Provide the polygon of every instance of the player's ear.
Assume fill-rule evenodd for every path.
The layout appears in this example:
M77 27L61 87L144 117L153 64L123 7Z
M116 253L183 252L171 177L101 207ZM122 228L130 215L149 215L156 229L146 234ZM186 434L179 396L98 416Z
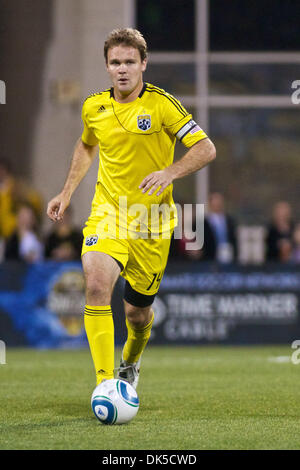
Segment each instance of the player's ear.
M146 69L147 65L147 58L145 58L142 62L142 71L143 73Z

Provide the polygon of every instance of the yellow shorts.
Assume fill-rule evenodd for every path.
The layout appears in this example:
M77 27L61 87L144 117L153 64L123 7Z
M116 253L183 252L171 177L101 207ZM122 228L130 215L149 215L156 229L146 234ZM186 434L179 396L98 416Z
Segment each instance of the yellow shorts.
M147 238L137 238L135 239L131 237L121 238L112 234L110 230L104 233L104 226L101 222L98 209L99 203L104 203L108 200L107 195L100 194L97 190L93 200L91 214L87 221L83 231L83 236L82 257L85 253L94 251L105 253L111 256L124 266L120 276L127 280L132 288L139 293L146 295L153 295L157 293L161 282L168 258L172 230L167 239L166 237L152 238L150 233Z

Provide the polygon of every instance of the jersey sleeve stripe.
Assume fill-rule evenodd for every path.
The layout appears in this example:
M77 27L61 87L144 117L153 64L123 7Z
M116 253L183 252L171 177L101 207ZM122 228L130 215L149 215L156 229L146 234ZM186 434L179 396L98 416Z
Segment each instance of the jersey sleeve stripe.
M92 97L101 95L106 92L110 91L110 89L105 89L107 90L104 90L100 92L96 92L89 95L88 95L84 101L84 104L89 98L93 98Z
M173 99L173 100L181 109L185 114L187 116L189 114L177 99L171 95L168 96L172 99Z
M159 92L164 94L165 96L174 101L174 103L176 103L185 114L186 115L188 115L189 114L181 104L179 100L177 100L174 96L170 94L165 92L166 91L162 89L151 84L147 84L147 88L149 89L150 88L158 91Z
M146 88L146 91L151 92L149 93L153 92L157 93L167 98L177 109L185 118L187 115L187 113L183 112L181 108L170 98L172 97L170 97L164 93L157 90L153 89Z

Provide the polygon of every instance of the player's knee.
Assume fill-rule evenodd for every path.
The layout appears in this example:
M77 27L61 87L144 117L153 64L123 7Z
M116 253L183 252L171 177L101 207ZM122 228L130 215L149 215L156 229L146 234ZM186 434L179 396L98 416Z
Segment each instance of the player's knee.
M87 280L86 283L86 297L87 303L89 303L101 305L106 305L110 304L111 296L110 287L104 284L106 283L102 283L97 280Z
M142 328L148 324L151 319L152 314L151 309L151 307L142 308L133 306L128 304L127 303L126 310L126 315L127 319L134 328Z

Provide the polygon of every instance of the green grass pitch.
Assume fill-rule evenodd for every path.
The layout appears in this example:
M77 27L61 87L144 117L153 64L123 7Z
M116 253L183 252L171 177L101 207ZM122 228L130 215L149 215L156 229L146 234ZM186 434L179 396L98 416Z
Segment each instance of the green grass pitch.
M91 412L90 397L94 387L94 373L89 351L42 351L22 349L7 349L6 364L0 366L0 449L70 449L135 450L252 449L300 449L300 365L293 365L290 359L293 351L290 346L237 347L156 347L149 345L144 354L138 391L140 400L140 409L135 419L127 425L106 426L98 422ZM116 362L120 353L119 349L116 353Z

